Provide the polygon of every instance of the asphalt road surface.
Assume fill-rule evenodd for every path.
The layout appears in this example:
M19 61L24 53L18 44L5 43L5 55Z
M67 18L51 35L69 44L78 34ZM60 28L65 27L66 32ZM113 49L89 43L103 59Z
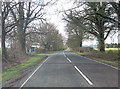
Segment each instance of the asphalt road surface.
M61 51L49 56L45 62L38 68L28 80L26 80L22 86L23 87L118 87L118 70L109 66L105 65L95 61L89 59L79 55L72 53L71 53L67 51Z

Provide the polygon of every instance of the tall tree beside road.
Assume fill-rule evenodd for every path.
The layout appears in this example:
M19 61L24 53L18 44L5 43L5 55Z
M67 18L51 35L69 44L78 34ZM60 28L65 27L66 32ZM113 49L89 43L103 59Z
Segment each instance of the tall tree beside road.
M1 9L2 13L1 11L2 16L1 14L2 28L2 60L6 62L8 61L7 54L5 40L7 32L8 34L12 29L13 28L16 26L13 26L13 22L12 22L9 24L7 24L7 21L10 10L9 8L10 4L10 2L1 2L2 4L2 11ZM15 5L12 5L14 6L11 6L12 9ZM8 30L8 28L9 28L9 29Z
M17 24L18 37L19 47L20 53L24 55L25 53L26 55L26 30L29 24L35 20L38 19L42 19L43 13L41 11L44 9L42 8L46 5L42 5L41 2L35 3L29 2L27 3L23 2L19 2L18 5L18 9L16 10L18 10L17 12L14 8L13 10L10 6L11 10L10 8L12 14L14 18L14 21L19 24ZM46 6L48 4L47 2Z
M68 15L67 13L67 18L69 19L67 19L70 23L74 24L83 30L89 33L94 35L98 40L99 44L99 50L102 52L106 51L105 50L105 40L108 36L111 31L112 30L116 29L116 24L107 19L103 19L102 17L95 14L97 12L103 13L104 14L108 16L112 16L114 18L115 18L117 17L111 15L113 15L115 13L111 10L110 9L109 3L103 2L102 3L98 2L87 2L83 5L85 5L84 10L80 11L79 9L79 11L77 10L73 11L75 10L72 11L72 9ZM80 14L75 14L78 13Z
M15 2L2 2L2 52L3 58L2 56L3 61L6 61L6 63L8 59L7 56L8 58L6 47L6 34L9 38L9 36L8 36L10 32L10 34L15 32L17 36L17 42L19 42L19 53L25 55L26 53L26 31L28 27L30 24L31 23L36 20L40 19L40 20L44 19L42 17L44 14L44 12L42 11L44 7L48 5L50 2L43 3L41 2L17 2L19 3ZM14 32L13 31L14 29Z

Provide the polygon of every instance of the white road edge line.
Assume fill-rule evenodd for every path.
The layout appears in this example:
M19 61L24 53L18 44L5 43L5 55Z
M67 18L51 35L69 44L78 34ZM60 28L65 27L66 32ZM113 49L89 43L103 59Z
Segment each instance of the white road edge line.
M19 89L21 89L28 81L37 71L43 64L45 62L46 62L49 57L44 61L43 62L39 67L38 65L37 69L27 78L26 82L25 80L24 82L20 87Z
M74 66L77 71L83 76L83 79L84 77L86 81L91 85L93 85L93 83L81 72L80 69L79 69L75 66Z
M101 64L108 66L115 69L119 70L119 69L115 67L105 63L103 63L99 61L94 60L86 57L83 57L88 59L94 61Z
M72 61L68 58L66 59L70 62Z
M119 68L115 67L105 63L103 63L99 61L88 58L83 56L79 55L80 56L93 61L99 63L110 67L117 70L120 70ZM73 54L78 55L78 54L73 53Z

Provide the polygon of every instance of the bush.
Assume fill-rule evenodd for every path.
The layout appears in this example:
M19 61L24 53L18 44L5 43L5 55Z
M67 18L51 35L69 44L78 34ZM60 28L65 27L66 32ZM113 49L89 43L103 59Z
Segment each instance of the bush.
M89 52L95 50L91 47L80 47L79 50L79 52Z
M91 47L81 47L77 48L73 48L72 51L81 52L81 53L94 51L95 50Z
M47 51L47 50L41 48L37 49L39 48L35 49L35 53L43 53Z
M113 52L114 51L110 50L106 53L111 54L113 54Z
M109 59L117 60L118 58L118 52L116 51L114 52L111 50L107 52L103 52L97 51L93 50L95 51L87 52L86 55L91 56L98 58Z
M73 51L80 52L80 53L84 53L84 55L90 56L98 58L104 58L102 59L112 60L110 59L114 60L118 60L118 51L116 50L110 50L105 52L101 52L97 50L95 50L91 47L81 47L79 48L74 48ZM119 56L119 58L120 58L120 57Z

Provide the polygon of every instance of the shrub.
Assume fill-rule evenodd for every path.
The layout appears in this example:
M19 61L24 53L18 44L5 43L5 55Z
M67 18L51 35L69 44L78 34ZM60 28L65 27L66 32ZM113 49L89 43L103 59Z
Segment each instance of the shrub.
M98 58L109 59L117 60L118 59L118 55L117 51L114 52L111 50L107 52L103 52L97 51L93 50L95 51L87 52L86 55L91 56Z
M113 52L114 51L110 50L106 53L111 54L113 54Z
M36 48L38 49L35 49L35 53L43 53L47 51L44 49L38 48L40 49Z
M79 50L79 52L89 52L95 50L91 47L80 47Z

